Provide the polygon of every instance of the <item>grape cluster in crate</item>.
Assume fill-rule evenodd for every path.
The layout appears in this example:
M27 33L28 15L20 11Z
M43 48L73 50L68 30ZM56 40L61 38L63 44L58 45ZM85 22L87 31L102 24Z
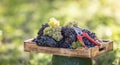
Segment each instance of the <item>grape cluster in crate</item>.
M73 22L66 24L68 25L60 26L59 20L58 22L55 18L50 18L50 21L48 23L44 24L41 25L43 26L39 29L37 37L33 39L33 42L37 42L35 43L39 46L56 47L59 48L65 48L74 49L78 47L82 47L89 48L96 46L100 46L100 44L95 34L95 33L92 32L86 29L84 29L80 27L79 27L77 22Z

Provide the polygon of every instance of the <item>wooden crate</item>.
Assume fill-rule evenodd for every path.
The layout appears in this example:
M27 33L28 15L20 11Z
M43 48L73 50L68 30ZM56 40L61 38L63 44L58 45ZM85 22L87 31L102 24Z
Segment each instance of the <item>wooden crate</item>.
M113 42L111 41L105 41L101 42L103 43L100 47L96 46L88 49L89 48L86 48L80 47L76 49L72 49L58 48L49 47L37 46L35 42L32 42L32 39L30 39L25 41L24 42L24 51L29 52L45 53L56 55L66 56L73 57L77 57L88 58L92 58L96 56L98 56L105 53L110 51L113 50Z

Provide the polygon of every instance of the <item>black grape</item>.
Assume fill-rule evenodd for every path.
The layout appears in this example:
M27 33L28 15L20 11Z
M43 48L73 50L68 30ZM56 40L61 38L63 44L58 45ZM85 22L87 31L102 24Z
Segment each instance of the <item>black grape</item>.
M41 38L36 38L32 41L35 42L37 42L35 43L39 46L47 46L52 47L56 47L57 43L54 39L48 36L41 36Z
M63 39L58 42L58 47L63 48L70 48L71 50L72 46L72 42L73 42L77 41L77 37L76 39L77 34L76 33L72 27L64 26L66 27L62 27L62 32L61 30L63 37Z
M91 41L84 37L82 38L85 44L88 48L96 46L91 42ZM95 33L88 31L90 30L84 29L83 28L82 32L86 32L91 38L95 40L96 36Z
M49 26L46 22L46 24L42 24L42 26L39 30L38 33L38 37L44 36L43 35L43 31L46 27L50 27Z

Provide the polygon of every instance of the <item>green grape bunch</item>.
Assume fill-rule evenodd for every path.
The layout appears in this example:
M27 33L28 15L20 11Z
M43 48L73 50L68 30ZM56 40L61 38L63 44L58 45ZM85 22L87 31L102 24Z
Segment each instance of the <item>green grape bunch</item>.
M47 35L53 38L57 41L60 41L63 37L61 33L61 27L59 23L56 19L52 18L51 17L49 24L48 22L49 26L50 27L45 28L43 32L43 35Z

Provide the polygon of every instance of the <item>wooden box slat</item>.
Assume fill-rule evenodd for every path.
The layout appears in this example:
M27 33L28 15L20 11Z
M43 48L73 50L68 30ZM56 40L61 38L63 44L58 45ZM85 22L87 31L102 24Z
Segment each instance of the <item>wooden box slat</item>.
M24 41L24 50L27 52L33 52L42 53L46 53L55 55L59 55L73 57L77 57L88 58L92 58L96 56L98 56L105 53L110 51L113 50L113 42L111 41L107 41L103 42L103 43L100 47L96 46L88 49L86 48L80 47L76 49L72 49L58 48L49 47L37 46L35 42L32 42L32 39L31 39Z

